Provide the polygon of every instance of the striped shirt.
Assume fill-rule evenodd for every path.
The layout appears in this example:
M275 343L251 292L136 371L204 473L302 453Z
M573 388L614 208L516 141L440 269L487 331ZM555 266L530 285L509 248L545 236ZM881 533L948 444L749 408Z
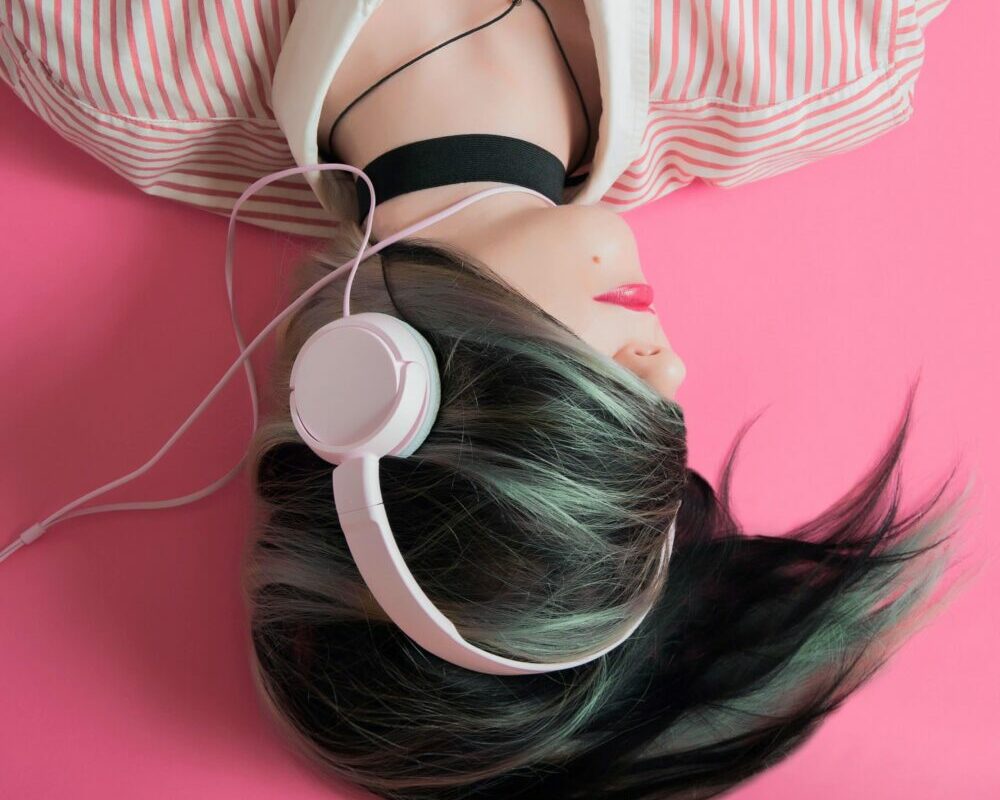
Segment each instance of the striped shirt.
M642 101L614 169L576 196L623 212L663 196L697 179L726 188L779 173L863 144L910 118L915 82L923 61L925 28L950 0L629 0L628 9L638 22L623 36L614 29L624 15L620 0L585 0L601 68L604 110L616 108L616 82L607 78L608 63L641 78ZM0 74L22 101L63 136L144 191L226 214L247 185L264 174L295 165L296 158L272 106L272 77L301 0L0 0ZM299 175L267 186L241 209L241 219L267 227L312 235L329 235L338 223L337 215L321 205L306 179ZM323 0L351 4L367 17L381 0ZM619 128L601 125L602 136Z

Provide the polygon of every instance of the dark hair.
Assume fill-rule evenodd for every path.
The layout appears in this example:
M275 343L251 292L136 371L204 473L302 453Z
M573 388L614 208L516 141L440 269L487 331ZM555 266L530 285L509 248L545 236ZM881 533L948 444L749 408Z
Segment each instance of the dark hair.
M782 536L747 535L729 507L729 485L743 427L726 457L718 493L688 463L681 409L592 348L481 265L447 249L412 241L391 246L358 269L352 294L352 309L396 313L426 335L438 355L442 378L441 414L425 442L410 459L383 458L379 471L388 515L401 550L420 585L467 638L490 650L518 658L550 660L594 647L629 617L658 557L663 535L676 515L677 533L667 578L644 622L625 643L591 664L538 676L495 676L472 672L432 656L409 640L378 608L356 570L340 530L331 494L330 467L302 443L287 417L287 376L298 349L310 333L340 312L342 286L330 283L293 320L274 371L275 413L256 438L254 465L261 520L245 551L244 592L250 613L251 661L260 696L290 742L315 764L387 798L449 800L510 797L609 800L712 797L775 763L804 741L820 721L876 670L932 605L923 603L949 563L946 547L961 500L941 501L950 480L909 514L901 514L897 473L917 384L912 386L900 421L880 459L846 496L809 522ZM309 284L356 253L359 233L353 230L303 269L300 284Z

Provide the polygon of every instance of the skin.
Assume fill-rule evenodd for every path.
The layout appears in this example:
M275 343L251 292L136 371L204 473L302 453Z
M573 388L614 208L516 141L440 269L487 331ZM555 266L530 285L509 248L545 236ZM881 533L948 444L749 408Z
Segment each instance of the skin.
M396 74L353 107L339 123L333 140L336 161L362 167L389 149L416 140L457 133L488 132L523 138L548 149L568 165L576 164L586 147L585 165L592 160L601 112L600 77L583 0L543 0L583 92L594 133L587 144L586 122L572 81L542 13L530 0L526 0L500 21L444 47ZM595 348L634 372L672 401L686 374L684 363L670 345L657 315L592 299L624 283L646 283L633 233L619 214L596 205L570 204L554 206L520 191L489 197L423 230L418 236L444 242L483 262ZM333 119L358 95L391 70L433 46L497 16L510 6L510 0L420 0L382 0L345 57L327 96L318 134L322 154ZM372 234L376 240L495 183L473 182L412 192L376 205Z

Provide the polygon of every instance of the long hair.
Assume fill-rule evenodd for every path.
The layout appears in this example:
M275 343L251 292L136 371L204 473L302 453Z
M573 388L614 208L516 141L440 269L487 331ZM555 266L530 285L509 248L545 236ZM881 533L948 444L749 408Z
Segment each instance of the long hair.
M259 517L243 554L243 590L249 618L251 668L264 706L294 748L325 773L347 779L383 797L410 800L526 797L598 800L712 797L775 763L801 744L822 720L879 667L933 604L924 603L942 576L961 498L942 500L952 477L909 514L901 513L897 474L916 386L881 457L844 498L785 536L754 536L742 531L729 506L729 485L743 428L725 459L718 492L688 464L683 410L577 336L482 264L425 240L394 243L358 267L351 310L397 314L428 337L441 367L442 391L440 414L425 442L410 458L382 458L379 471L386 511L403 556L423 590L472 643L509 657L543 661L569 658L607 642L631 615L653 576L667 527L678 517L673 555L648 617L623 645L581 667L536 676L497 676L468 671L429 654L404 635L379 608L353 563L332 502L331 465L311 453L288 418L288 375L297 352L311 333L340 314L344 281L324 286L292 320L273 367L270 397L274 410L255 438L252 462ZM337 240L304 263L296 292L356 254L361 232L346 222Z

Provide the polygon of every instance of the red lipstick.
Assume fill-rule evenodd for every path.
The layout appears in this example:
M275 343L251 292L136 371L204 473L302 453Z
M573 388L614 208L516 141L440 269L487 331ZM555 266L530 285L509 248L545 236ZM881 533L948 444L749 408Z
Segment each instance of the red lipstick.
M650 285L642 283L632 283L621 285L610 291L596 296L592 299L597 301L617 304L635 311L649 311L654 297L653 289Z

